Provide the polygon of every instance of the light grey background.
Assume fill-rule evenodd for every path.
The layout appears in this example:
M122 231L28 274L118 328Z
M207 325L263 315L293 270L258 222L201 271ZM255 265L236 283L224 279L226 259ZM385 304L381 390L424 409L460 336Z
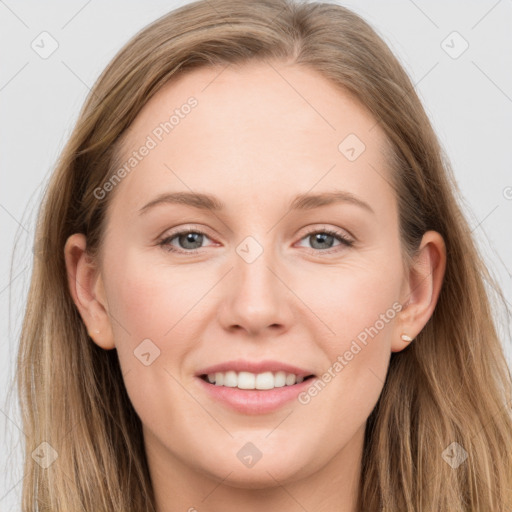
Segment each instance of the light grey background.
M22 474L20 441L22 437L15 396L6 394L11 385L25 299L30 281L34 222L43 187L69 134L88 91L102 70L122 45L142 27L172 9L187 2L155 0L145 1L31 1L0 0L0 223L1 227L0 280L0 511L19 510ZM471 226L491 270L502 285L510 307L512 302L512 0L447 1L405 0L388 2L364 0L339 3L355 10L374 26L400 59L414 82L443 145L449 156L466 203ZM58 49L45 60L31 48L32 41L42 46L40 33L47 31L58 43ZM512 346L504 325L506 356L512 361ZM464 40L470 45L465 52L455 58L464 47ZM15 242L15 256L11 262Z

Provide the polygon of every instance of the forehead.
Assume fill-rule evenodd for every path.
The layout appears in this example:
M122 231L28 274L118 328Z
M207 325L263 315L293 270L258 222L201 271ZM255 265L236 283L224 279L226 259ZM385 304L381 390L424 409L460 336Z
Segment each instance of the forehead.
M391 199L389 187L385 156L386 138L370 112L349 93L315 71L303 66L261 62L239 66L205 67L187 72L166 84L142 109L130 127L121 150L120 161L125 164L137 152L137 160L115 193L123 195L125 208L136 209L142 199L170 189L207 191L237 202L269 196L276 197L277 191L290 196L314 188L327 190L331 187L347 189L369 201ZM151 147L142 158L140 149L144 146Z

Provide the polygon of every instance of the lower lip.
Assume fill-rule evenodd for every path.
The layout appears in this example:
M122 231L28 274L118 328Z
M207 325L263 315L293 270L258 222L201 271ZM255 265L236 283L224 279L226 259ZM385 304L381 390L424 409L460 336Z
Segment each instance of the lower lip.
M298 395L306 389L316 379L313 377L294 385L275 388L268 390L245 390L234 387L217 386L197 377L203 389L213 398L227 405L237 411L246 414L262 414L271 412L276 410L286 403L296 399Z

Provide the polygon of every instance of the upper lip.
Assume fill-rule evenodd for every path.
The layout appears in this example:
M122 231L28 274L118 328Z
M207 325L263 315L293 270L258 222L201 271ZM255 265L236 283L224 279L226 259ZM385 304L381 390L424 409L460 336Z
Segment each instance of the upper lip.
M216 364L202 369L197 372L196 376L198 376L221 372L233 371L238 372L244 371L256 374L267 372L275 372L282 371L294 374L300 377L306 377L314 374L314 372L286 363L273 360L252 361L239 359L239 360L228 361Z

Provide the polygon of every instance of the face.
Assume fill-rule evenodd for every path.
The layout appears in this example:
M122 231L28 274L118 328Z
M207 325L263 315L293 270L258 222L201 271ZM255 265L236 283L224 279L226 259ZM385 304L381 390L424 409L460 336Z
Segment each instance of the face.
M120 182L106 189L112 194L101 264L101 288L109 314L113 345L117 349L127 391L143 425L145 443L150 459L161 467L178 467L229 481L233 486L262 487L309 476L349 453L360 453L365 424L381 393L394 343L400 334L397 321L404 285L396 200L384 154L385 136L370 114L349 95L314 71L294 65L253 63L242 67L204 68L186 74L154 95L137 117L123 146L123 162L128 162ZM215 200L195 199L184 194L206 194Z

